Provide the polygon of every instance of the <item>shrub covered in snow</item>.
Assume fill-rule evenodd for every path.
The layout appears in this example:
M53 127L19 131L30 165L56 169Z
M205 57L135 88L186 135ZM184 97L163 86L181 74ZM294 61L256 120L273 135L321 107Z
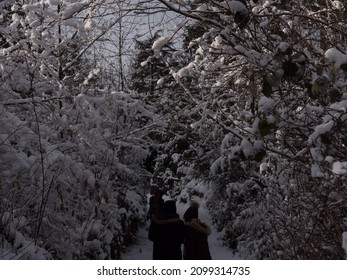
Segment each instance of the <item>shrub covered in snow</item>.
M90 47L114 25L103 18L99 23L93 22L93 16L104 10L109 3L86 1L71 3L67 1L29 1L24 5L17 1L7 0L0 3L2 12L0 26L0 82L1 86L0 107L0 152L1 156L0 173L0 259L118 259L125 247L135 241L137 230L145 217L146 197L148 181L143 163L149 154L149 144L143 138L144 125L159 127L164 124L147 106L141 103L130 93L103 90L101 69L91 62Z

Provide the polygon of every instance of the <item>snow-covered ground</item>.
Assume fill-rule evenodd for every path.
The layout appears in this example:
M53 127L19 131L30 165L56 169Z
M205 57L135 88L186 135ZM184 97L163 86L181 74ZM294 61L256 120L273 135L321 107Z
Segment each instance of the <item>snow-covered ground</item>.
M200 203L199 214L199 219L204 222L208 223L212 227L212 232L208 239L209 243L210 252L213 260L226 260L237 259L232 253L227 247L223 246L222 241L219 239L220 235L215 228L213 228L210 215L209 214L203 203ZM152 247L153 243L148 239L148 233L149 221L146 226L140 229L138 236L138 242L129 248L126 253L121 256L123 260L152 260ZM189 205L181 203L176 203L177 212L183 220L183 215ZM166 200L171 199L168 197L162 197Z

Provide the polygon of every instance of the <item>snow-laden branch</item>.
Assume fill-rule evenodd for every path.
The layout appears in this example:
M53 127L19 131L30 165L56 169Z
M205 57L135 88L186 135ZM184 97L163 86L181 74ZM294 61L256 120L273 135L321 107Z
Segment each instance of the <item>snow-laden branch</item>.
M28 104L34 103L49 102L53 101L60 100L64 99L66 97L53 97L47 98L35 97L31 97L31 98L13 99L9 99L5 101L2 105L5 106L14 106Z

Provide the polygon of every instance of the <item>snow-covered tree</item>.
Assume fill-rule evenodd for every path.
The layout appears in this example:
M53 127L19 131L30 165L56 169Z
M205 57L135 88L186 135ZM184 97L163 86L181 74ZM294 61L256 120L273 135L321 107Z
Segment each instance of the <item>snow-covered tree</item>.
M117 10L119 6L113 1L60 1L2 1L0 5L4 11L0 31L1 36L0 75L2 93L0 99L0 123L2 127L0 137L1 164L0 171L0 258L29 259L43 258L66 259L103 259L120 258L121 251L136 238L135 234L145 214L147 182L146 171L142 166L149 153L147 142L141 136L148 127L165 125L152 113L152 109L138 101L135 93L105 91L100 81L103 69L90 51L119 20Z
M345 136L343 123L347 120L344 108L346 102L345 55L346 47L344 26L345 7L341 1L326 1L296 4L285 1L209 1L193 8L190 1L158 1L166 8L206 27L206 32L188 44L188 48L194 49L195 58L173 74L184 86L186 77L194 78L200 95L193 95L191 108L196 107L200 120L192 125L195 130L207 132L206 127L214 125L214 130L210 131L220 145L219 155L211 166L211 175L224 177L224 190L233 182L233 175L241 166L244 178L242 185L236 187L243 189L226 195L226 201L241 192L248 193L249 185L248 181L253 178L261 191L243 210L254 216L254 209L263 209L262 216L258 217L266 231L260 237L251 230L248 217L241 224L239 216L231 219L231 227L234 231L236 224L241 232L236 241L244 240L241 234L250 234L256 244L245 253L248 258L262 247L266 255L262 253L257 257L284 258L343 258L344 254L341 246L346 193L342 183L346 177L345 160Z

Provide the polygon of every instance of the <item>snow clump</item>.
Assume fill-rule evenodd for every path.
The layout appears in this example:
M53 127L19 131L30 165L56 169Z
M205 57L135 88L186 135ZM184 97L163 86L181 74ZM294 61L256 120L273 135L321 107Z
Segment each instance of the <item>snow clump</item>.
M338 50L334 48L331 48L327 50L324 55L327 60L334 63L336 67L340 67L342 64L347 63L347 55L342 53Z
M347 162L335 162L334 164L333 162L333 167L332 169L333 173L340 175L347 174Z
M152 46L152 50L153 50L155 54L159 54L161 50L163 47L164 46L169 42L169 37L161 37L155 41Z

